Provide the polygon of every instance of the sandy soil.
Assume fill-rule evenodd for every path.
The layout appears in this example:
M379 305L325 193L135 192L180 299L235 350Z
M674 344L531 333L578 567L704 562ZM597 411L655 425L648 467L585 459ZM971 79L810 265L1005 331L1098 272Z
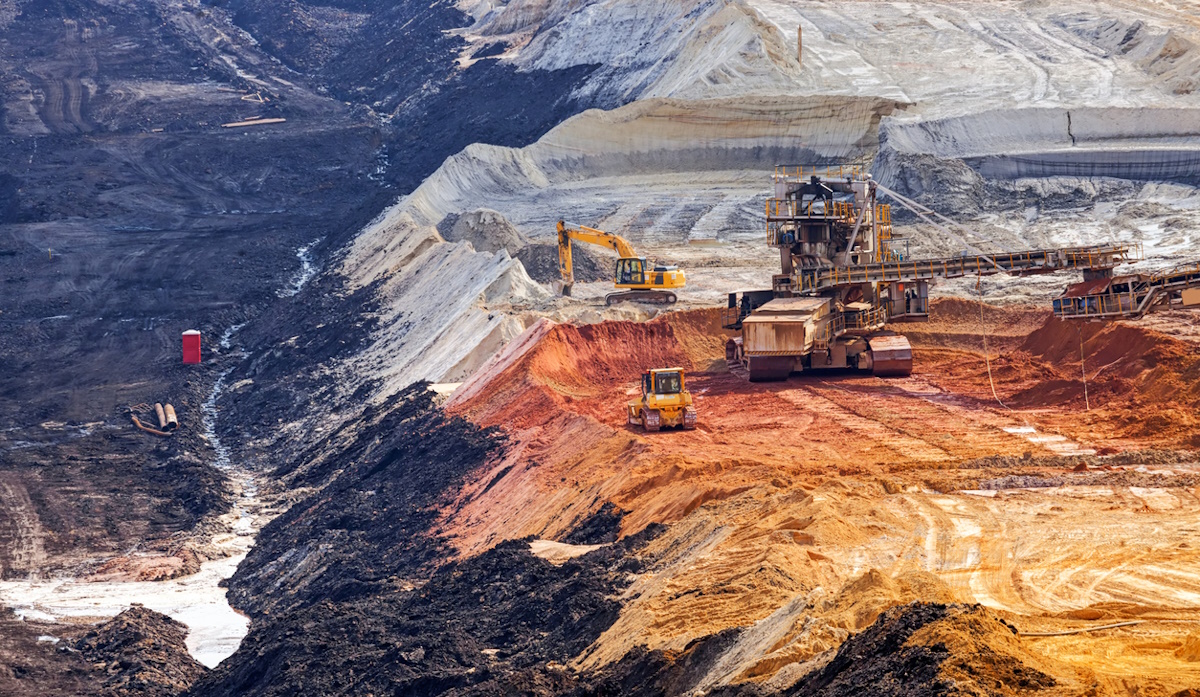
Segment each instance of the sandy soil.
M626 512L620 527L625 535L659 522L671 527L650 546L661 562L631 586L620 619L579 660L589 669L616 661L637 645L681 651L692 640L734 627L750 627L709 678L714 683L795 679L798 666L866 627L887 607L913 599L979 602L1024 632L1058 631L1134 619L1142 623L1090 634L1022 639L1063 685L1099 684L1107 694L1137 688L1154 695L1196 684L1200 673L1182 648L1200 620L1200 559L1191 537L1200 526L1200 458L1187 452L1200 443L1194 414L1197 361L1192 344L1134 325L1064 326L1037 309L985 309L983 323L991 335L987 359L982 353L978 304L954 300L937 303L932 322L914 327L916 374L896 381L852 374L797 376L781 384L749 384L718 368L724 339L712 311L673 313L647 323L608 322L584 327L541 323L473 377L446 404L450 411L509 431L516 445L445 509L442 526L465 557L516 536L558 539L607 501ZM686 366L701 420L697 431L646 434L625 424L622 408L642 367L668 364ZM1087 411L1078 374L1081 337L1090 375ZM998 400L992 397L986 370L990 361Z

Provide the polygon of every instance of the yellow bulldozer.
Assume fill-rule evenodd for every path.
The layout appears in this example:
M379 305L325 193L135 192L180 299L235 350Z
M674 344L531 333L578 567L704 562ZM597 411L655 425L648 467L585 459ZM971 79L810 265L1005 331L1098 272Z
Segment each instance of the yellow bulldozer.
M624 301L630 301L660 304L673 304L678 300L673 290L685 287L686 280L684 272L675 266L650 265L645 257L639 257L630 243L620 236L585 226L569 224L560 220L557 225L560 268L563 285L563 295L570 296L574 281L572 253L572 240L610 248L619 255L614 271L614 286L623 290L606 295L606 304L611 305Z
M697 422L697 412L693 405L692 397L686 388L684 370L680 368L652 369L643 374L641 382L641 397L628 403L627 408L629 425L641 425L647 432L656 432L663 428L680 427L688 430L695 429Z

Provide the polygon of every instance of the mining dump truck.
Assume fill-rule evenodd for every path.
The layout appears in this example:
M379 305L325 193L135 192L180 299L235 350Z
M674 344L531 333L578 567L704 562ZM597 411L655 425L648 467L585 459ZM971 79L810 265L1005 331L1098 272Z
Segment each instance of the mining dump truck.
M641 382L641 398L628 402L627 409L627 416L629 425L641 425L647 432L656 432L663 428L678 427L690 430L695 428L697 421L697 413L693 405L692 398L686 388L684 371L680 368L649 370L643 374Z
M878 192L888 195L926 222L955 238L982 237L951 220L878 184L862 168L779 166L774 173L774 194L766 203L766 242L779 253L781 273L773 275L771 288L730 293L723 326L742 333L727 342L726 355L730 369L755 381L781 380L795 372L832 369L865 371L880 376L906 376L912 372L912 349L907 339L888 325L927 320L929 288L935 279L1006 274L1019 276L1081 270L1085 284L1112 278L1115 267L1140 258L1140 247L1122 244L998 253L971 252L948 258L910 259L893 232L890 206L876 202ZM1113 312L1154 303L1184 305L1195 297L1188 291L1198 280L1186 267L1168 278L1154 279L1131 290L1109 284L1093 284L1107 295L1102 299L1055 303L1060 316L1085 315L1090 308L1113 308Z
M564 296L570 296L574 281L572 251L572 240L610 248L619 255L614 271L614 286L621 290L605 295L606 306L625 301L631 301L655 304L673 304L678 300L674 290L683 288L686 283L685 273L676 266L649 263L645 257L638 256L629 242L620 236L593 228L559 221L557 225L560 268Z

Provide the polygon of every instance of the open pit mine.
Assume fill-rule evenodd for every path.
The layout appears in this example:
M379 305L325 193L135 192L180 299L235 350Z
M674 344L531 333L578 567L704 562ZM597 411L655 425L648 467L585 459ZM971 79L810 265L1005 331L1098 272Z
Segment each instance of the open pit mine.
M0 0L0 695L142 697L468 695L691 697L1002 695L1193 697L1200 694L1200 2L942 0Z

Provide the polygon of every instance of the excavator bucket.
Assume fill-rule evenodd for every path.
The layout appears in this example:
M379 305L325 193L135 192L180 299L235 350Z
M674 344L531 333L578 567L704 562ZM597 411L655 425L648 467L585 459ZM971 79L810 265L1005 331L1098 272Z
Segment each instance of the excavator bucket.
M912 352L911 345L905 336L892 334L870 337L869 342L873 363L873 374L882 377L901 377L911 375L912 371Z

